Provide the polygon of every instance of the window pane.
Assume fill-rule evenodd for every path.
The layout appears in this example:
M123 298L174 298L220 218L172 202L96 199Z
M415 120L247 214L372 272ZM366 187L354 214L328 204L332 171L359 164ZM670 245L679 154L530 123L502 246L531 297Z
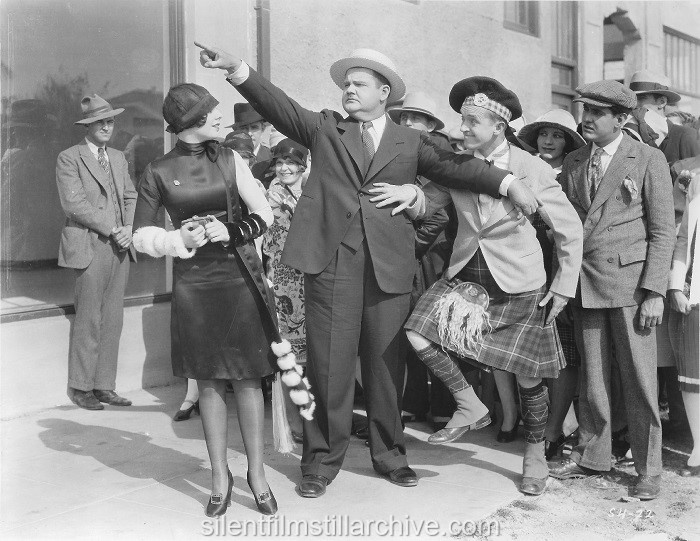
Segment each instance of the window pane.
M3 313L48 305L73 304L73 269L59 269L57 262L60 234L65 218L59 202L55 179L56 158L59 152L83 140L86 129L73 123L81 117L79 102L83 95L96 93L116 107L125 107L125 112L116 117L114 134L110 145L126 153L134 180L149 161L163 153L163 125L161 112L167 63L163 48L168 0L72 0L66 3L47 0L3 0L0 15L5 31L2 38L2 136L0 141L2 197L0 202L1 236L0 276ZM165 292L165 260L144 260L132 266L127 296Z
M573 86L573 68L554 64L553 63L551 77L552 75L552 84L555 85L571 87Z

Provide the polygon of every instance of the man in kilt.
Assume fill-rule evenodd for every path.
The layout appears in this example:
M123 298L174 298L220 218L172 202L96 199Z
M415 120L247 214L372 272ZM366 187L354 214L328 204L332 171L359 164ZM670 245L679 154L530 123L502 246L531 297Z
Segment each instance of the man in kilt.
M539 496L545 489L548 471L544 453L544 432L548 416L547 391L542 378L556 378L565 362L554 324L555 318L574 294L582 257L582 226L549 165L506 141L508 122L521 116L522 110L517 96L497 81L486 77L473 77L457 82L450 94L450 106L462 115L462 127L468 152L512 172L532 189L541 205L538 212L553 231L559 265L548 292L542 252L534 228L527 218L519 214L508 199L498 200L468 191L440 188L430 197L440 205L454 202L458 217L458 232L448 270L421 298L405 326L410 341L418 356L451 391L459 407L446 427L430 436L429 443L445 443L455 440L467 432L487 425L490 420L485 406L480 402L460 371L454 356L460 356L487 370L502 370L515 374L519 385L526 441L521 492ZM484 288L489 296L488 312L481 315L459 299L457 287L466 282L472 282ZM457 340L446 338L446 326L455 329L474 328L474 317L478 325L473 334L456 330ZM553 304L546 318L544 308L550 300Z

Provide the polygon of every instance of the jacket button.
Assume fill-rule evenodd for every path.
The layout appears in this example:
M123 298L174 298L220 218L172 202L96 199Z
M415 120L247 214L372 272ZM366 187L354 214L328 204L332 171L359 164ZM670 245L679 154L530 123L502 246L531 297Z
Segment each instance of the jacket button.
M610 263L613 263L614 262L614 258L612 257L610 257L606 260Z
M359 193L359 197L363 197L364 195L364 193L360 192Z
M351 212L347 212L346 217L348 219L350 219L352 215L352 213Z
M607 229L609 230L607 231L612 231L613 229L612 225L611 227L610 225Z
M621 200L621 196L619 195L617 195L616 198L616 200L619 200L617 201Z

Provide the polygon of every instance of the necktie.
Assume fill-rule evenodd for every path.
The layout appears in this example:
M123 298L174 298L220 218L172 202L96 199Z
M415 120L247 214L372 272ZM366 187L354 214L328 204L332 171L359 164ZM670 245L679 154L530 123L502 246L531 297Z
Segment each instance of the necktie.
M601 147L597 147L589 163L588 176L591 203L593 201L598 186L602 178L602 164L601 157L604 151Z
M98 150L98 161L101 166L105 171L105 172L109 173L110 169L109 163L106 156L105 150L102 146Z
M361 136L365 152L365 170L369 170L369 165L371 162L376 150L375 149L373 140L369 132L369 130L373 125L371 121L369 122L364 122L362 125L362 131Z

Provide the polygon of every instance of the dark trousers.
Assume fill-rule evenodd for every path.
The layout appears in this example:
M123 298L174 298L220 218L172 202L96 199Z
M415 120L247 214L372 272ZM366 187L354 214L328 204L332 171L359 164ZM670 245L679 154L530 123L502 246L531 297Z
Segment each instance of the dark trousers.
M69 355L68 387L82 391L99 390L115 390L118 352L123 320L123 302L130 261L126 252L119 252L110 240L100 236L94 247L94 256L87 269L75 269L75 317L71 327Z
M305 274L305 299L307 334L307 373L317 405L314 419L304 423L304 443L301 464L302 474L317 474L332 480L341 468L349 442L351 431L356 358L359 351L369 430L370 451L374 468L382 473L407 465L399 404L404 379L406 342L402 327L408 315L410 294L387 294L380 290L375 277L366 243L364 240L357 252L341 243L333 260L325 270L317 275Z

